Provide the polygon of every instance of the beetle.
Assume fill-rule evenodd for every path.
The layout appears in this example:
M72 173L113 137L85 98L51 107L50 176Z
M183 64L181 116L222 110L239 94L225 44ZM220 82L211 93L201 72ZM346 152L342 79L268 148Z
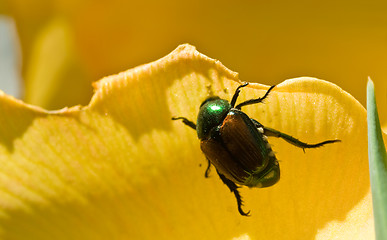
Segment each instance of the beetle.
M271 86L264 95L263 97L247 100L236 105L237 99L242 88L247 86L250 83L245 83L238 86L230 102L217 96L209 97L201 103L196 124L184 117L172 117L172 120L182 120L183 123L195 130L200 141L200 146L202 151L206 157L208 164L205 174L206 179L208 177L211 165L214 165L219 176L223 183L234 193L237 203L239 213L243 216L249 216L250 211L244 212L242 208L243 204L241 196L238 190L240 186L263 188L271 186L278 182L280 178L280 171L279 164L267 138L269 136L281 138L291 144L300 148L305 152L305 148L316 148L331 143L340 142L340 140L329 140L314 144L309 144L301 141L291 136L274 129L264 126L256 120L251 118L240 109L244 106L261 103L266 99L275 86Z

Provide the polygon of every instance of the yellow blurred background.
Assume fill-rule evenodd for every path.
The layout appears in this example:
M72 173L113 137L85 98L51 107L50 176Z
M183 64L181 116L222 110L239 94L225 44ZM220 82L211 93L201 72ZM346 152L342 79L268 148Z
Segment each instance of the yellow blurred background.
M78 104L86 105L92 94L91 82L101 78L157 59L165 55L182 43L189 43L208 56L219 60L230 69L239 72L242 81L258 82L269 85L279 83L286 79L301 76L309 76L321 78L335 83L353 95L365 106L367 77L370 76L375 82L377 99L382 122L387 119L387 27L387 1L346 0L342 1L325 0L321 1L254 1L250 0L234 1L181 1L171 0L157 1L153 0L133 1L86 1L43 0L37 1L9 0L1 0L0 13L10 16L15 20L20 40L22 55L22 75L25 82L24 98L27 102L39 105L49 109L55 109Z

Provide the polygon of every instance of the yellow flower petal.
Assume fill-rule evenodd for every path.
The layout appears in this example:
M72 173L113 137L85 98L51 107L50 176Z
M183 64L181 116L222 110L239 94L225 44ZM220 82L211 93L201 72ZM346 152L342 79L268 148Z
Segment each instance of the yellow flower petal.
M185 41L194 42L210 53L242 73L243 79L274 84L292 76L310 75L325 78L339 85L349 92L365 106L365 90L367 76L371 76L377 87L376 92L380 109L387 109L387 104L385 90L387 86L387 71L385 71L387 48L385 38L387 14L383 11L387 6L387 1L375 1L371 4L364 4L364 0L325 1L314 4L296 0L277 3L269 1L212 1L200 0L195 2L174 0L154 1L89 1L37 0L33 1L17 0L4 0L3 11L15 17L23 53L23 67L36 64L30 54L41 31L53 19L60 17L67 20L75 40L75 48L80 57L79 67L86 72L86 84L108 74L137 65L166 53L174 46ZM387 119L387 112L379 112L383 124ZM62 106L70 106L71 102Z
M85 70L82 67L78 54L75 50L73 33L70 26L65 20L58 18L50 21L42 28L35 42L33 50L30 59L30 64L27 66L25 94L25 101L29 103L49 109L55 109L72 104L86 104L92 94L91 90L90 83L85 80L86 76Z
M89 105L50 112L27 105L4 94L0 95L0 154L0 237L4 239L222 239L311 239L322 236L349 236L353 229L363 229L367 237L372 236L372 211L369 191L365 110L355 99L335 85L314 78L302 78L285 81L275 88L265 103L245 107L244 111L263 124L295 136L301 140L312 143L330 139L342 139L341 143L332 144L316 149L307 149L306 153L280 139L270 139L281 165L281 181L268 189L240 189L245 202L244 209L252 211L252 217L241 217L237 211L235 198L221 182L213 169L208 179L204 178L205 158L200 151L196 133L179 122L170 120L172 116L184 116L195 121L199 105L209 95L218 95L229 100L238 84L238 76L220 63L197 52L192 46L182 45L169 55L159 60L95 82L95 93ZM268 86L253 84L241 92L240 100L262 96Z

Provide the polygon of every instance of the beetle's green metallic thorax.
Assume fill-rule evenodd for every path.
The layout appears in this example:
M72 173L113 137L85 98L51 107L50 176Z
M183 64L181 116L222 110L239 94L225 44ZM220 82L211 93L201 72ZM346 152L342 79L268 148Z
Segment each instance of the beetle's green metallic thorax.
M199 139L206 139L210 137L211 131L214 127L218 126L224 119L231 108L230 104L227 100L221 99L218 97L210 97L203 102L200 107L197 120L197 134Z

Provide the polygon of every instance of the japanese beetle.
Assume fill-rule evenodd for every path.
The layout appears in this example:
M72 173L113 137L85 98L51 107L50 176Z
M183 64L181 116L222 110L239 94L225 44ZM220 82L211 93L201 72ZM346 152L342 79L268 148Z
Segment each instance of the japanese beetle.
M256 187L261 188L272 186L280 180L280 171L279 164L271 147L267 140L267 136L271 136L281 138L294 145L303 149L308 148L316 148L331 143L339 142L341 140L329 140L314 144L310 144L302 142L291 136L273 129L264 126L241 111L241 107L263 102L276 85L270 87L263 97L247 100L235 106L241 88L246 87L249 83L245 83L237 87L231 102L217 97L210 97L203 101L200 107L196 124L184 117L173 117L172 120L182 120L183 123L197 131L197 135L200 141L200 146L208 161L208 166L205 172L205 177L208 177L211 164L215 166L217 172L220 178L235 195L237 202L239 213L244 216L248 216L250 211L246 213L242 209L242 200L238 190L238 186Z

